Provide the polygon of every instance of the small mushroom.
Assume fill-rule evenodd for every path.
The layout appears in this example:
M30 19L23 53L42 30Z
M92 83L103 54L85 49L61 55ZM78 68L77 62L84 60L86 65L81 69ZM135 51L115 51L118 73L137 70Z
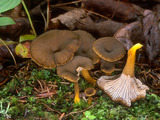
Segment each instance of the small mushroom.
M113 62L109 62L102 59L101 62L101 66L100 67L103 72L107 74L105 75L111 75L111 74L115 69L115 63Z
M94 64L98 63L100 59L97 54L93 51L92 47L94 42L96 39L89 33L85 31L81 30L78 30L74 31L74 32L79 35L81 43L80 42L80 47L78 49L75 53L75 55L78 55L90 58L92 60L93 64ZM96 80L90 76L89 72L87 72L89 71L84 69L81 71L81 75L85 78L84 79L90 83L91 84L95 84L96 82Z
M95 41L93 45L93 49L100 58L102 59L101 62L102 63L100 67L103 72L105 72L106 75L110 75L115 69L115 65L114 65L115 63L114 62L121 59L126 53L125 46L124 48L123 44L116 39L112 37L105 37L101 38Z
M113 101L121 102L123 104L129 107L130 105L131 107L131 102L133 102L139 99L145 98L146 94L146 90L150 89L145 85L143 85L141 81L139 79L135 78L134 72L135 62L136 56L135 58L136 52L136 51L142 47L143 46L139 43L136 43L128 52L128 56L126 64L121 75L113 76L103 76L98 79L97 83L100 88L105 91L105 93L109 95Z
M79 47L80 43L79 36L73 32L72 31L62 30L51 30L37 37L31 44L30 53L31 53L31 57L35 63L36 62L39 65L44 67L45 68L53 68L57 66L62 65L66 63L73 58L74 53Z
M57 67L57 70L58 76L68 80L71 82L74 82L74 88L75 96L74 101L75 103L79 103L80 102L79 93L79 88L78 81L80 78L80 71L84 69L87 70L89 70L93 68L94 66L94 65L91 59L90 59L86 57L78 56L74 56L73 59L64 65L60 66Z
M87 97L88 95L88 105L91 105L92 100L92 96L95 95L96 91L94 88L91 87L86 89L85 90L84 92Z

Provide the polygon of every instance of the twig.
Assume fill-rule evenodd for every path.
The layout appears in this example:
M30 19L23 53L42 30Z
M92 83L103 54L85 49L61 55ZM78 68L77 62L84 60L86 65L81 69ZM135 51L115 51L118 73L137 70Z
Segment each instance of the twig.
M83 9L86 11L96 15L108 20L109 20L111 19L107 17L100 14L96 12L90 11L91 10Z
M58 120L62 120L62 119L65 114L66 113L62 113Z
M0 40L5 46L8 50L12 57L14 61L16 68L18 67L14 56L10 49L1 38Z
M63 114L62 113L58 111L53 109L49 106L46 104L42 102L40 102L41 104L45 106L45 108L49 111L55 112L59 114Z
M94 103L94 104L85 109L84 110L71 112L65 115L64 117L66 117L70 115L83 112L91 108L98 103Z
M70 2L61 4L51 5L52 7L56 7L61 6L73 4L85 1L83 0L77 0L79 1Z
M116 12L118 5L120 1L121 0L118 0L118 3L117 3L112 15L110 19L114 19L113 18Z
M38 83L39 83L42 90L41 92L43 92L43 87L40 81L37 79Z

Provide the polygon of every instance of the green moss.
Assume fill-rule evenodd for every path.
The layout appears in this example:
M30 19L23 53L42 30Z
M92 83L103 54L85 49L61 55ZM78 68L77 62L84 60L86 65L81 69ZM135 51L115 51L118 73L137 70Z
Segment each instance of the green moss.
M33 70L22 74L17 72L17 76L12 76L10 81L5 85L0 88L0 96L1 100L0 100L3 104L3 110L6 110L9 102L11 104L7 113L13 119L19 120L26 119L34 120L36 118L50 119L54 120L58 120L58 116L62 115L54 111L55 110L61 113L67 114L70 112L86 110L90 112L90 116L91 115L95 116L95 119L102 120L108 119L109 120L120 120L118 119L127 120L145 120L147 119L156 120L160 118L160 113L159 115L160 107L160 97L154 94L147 94L146 98L133 103L131 107L125 107L119 103L115 103L100 90L98 90L95 96L96 99L93 100L92 104L96 103L92 108L88 109L87 101L86 103L82 98L80 104L75 104L73 100L74 96L74 85L66 80L59 78L56 73L56 69L47 70L43 70L33 69ZM40 85L36 84L37 80L44 80L47 82L51 82L57 85L56 89L57 93L51 99L47 98L36 99L36 93L35 95L34 85ZM82 77L79 81L80 92L83 92L86 88L91 87ZM64 119L74 119L75 115L77 120L81 120L84 116L84 112L78 112L68 116L68 117ZM0 120L6 118L5 114L0 114ZM71 84L65 84L61 82L67 82ZM50 107L53 111L48 111ZM88 119L90 118L85 117Z

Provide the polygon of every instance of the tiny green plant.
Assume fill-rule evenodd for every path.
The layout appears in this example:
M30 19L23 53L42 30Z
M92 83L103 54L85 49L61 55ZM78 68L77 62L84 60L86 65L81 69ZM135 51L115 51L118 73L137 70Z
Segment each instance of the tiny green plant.
M1 106L0 110L0 114L2 114L4 118L5 116L6 119L10 119L12 117L8 114L6 113L8 112L10 105L10 103L8 103L8 105L6 109L7 110L3 109L3 105L1 101L0 103L0 108Z
M94 120L96 117L93 115L91 115L90 111L85 111L84 113L84 117L80 120Z

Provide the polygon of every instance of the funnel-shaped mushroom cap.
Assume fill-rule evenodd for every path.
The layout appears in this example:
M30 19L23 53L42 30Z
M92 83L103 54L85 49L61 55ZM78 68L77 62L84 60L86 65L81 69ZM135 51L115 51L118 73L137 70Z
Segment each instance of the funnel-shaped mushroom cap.
M51 30L39 36L32 42L30 52L31 50L31 56L34 61L39 65L44 67L45 68L53 68L59 65L62 65L69 61L73 57L74 53L79 47L80 43L79 36L74 33L75 32L64 30Z
M75 53L75 55L78 55L90 58L92 60L94 64L98 63L100 58L98 56L93 50L92 48L93 44L93 43L96 39L89 33L85 31L81 30L78 30L74 31L74 32L79 35L81 43L81 44L79 48Z
M74 56L73 59L64 65L60 66L57 67L57 70L58 76L68 80L72 82L76 82L78 81L80 77L79 76L81 70L84 69L89 70L94 68L94 66L92 60L86 57L78 56Z
M128 52L128 55L127 62L125 66L122 74L118 76L111 77L105 76L100 77L97 82L98 86L103 90L105 91L105 93L109 95L113 101L117 101L122 103L127 106L131 106L131 102L136 101L138 99L140 99L145 98L146 94L146 90L150 89L145 85L142 85L142 82L138 79L134 77L134 70L135 58L136 50L142 47L142 45L138 43L139 44L134 45Z
M85 89L84 93L88 96L90 97L91 96L95 95L96 91L94 88L90 87L90 88Z
M102 59L101 62L101 66L100 67L103 72L108 73L112 73L115 69L115 63L113 62L109 62Z
M104 37L102 38L101 38L95 41L93 45L93 49L98 56L103 59L107 61L112 62L116 61L122 58L122 56L123 58L126 52L125 48L122 43L119 42L119 41L112 37Z

